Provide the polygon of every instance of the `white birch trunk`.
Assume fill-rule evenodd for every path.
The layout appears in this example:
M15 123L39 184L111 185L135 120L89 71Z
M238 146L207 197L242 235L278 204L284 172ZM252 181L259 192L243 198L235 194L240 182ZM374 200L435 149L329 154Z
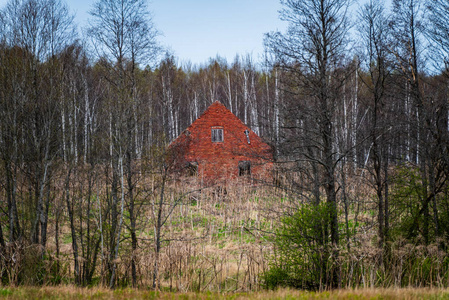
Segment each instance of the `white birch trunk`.
M88 92L88 87L86 78L83 75L84 95L85 108L84 123L84 147L83 160L85 164L87 161L88 150L89 130L88 131L89 126L89 122L90 110Z
M78 152L77 133L77 129L78 115L75 96L74 98L73 107L73 124L70 124L72 129L73 148L73 152L75 164L77 164L78 160Z
M67 155L66 151L67 147L66 142L66 127L65 114L64 103L62 106L61 116L62 128L62 136L63 152L63 156L64 162L67 162Z
M357 167L357 125L358 105L358 68L356 68L355 77L355 88L353 104L352 121L351 139L352 143L351 147L352 147L354 163L353 168L354 166L354 171Z
M247 118L248 100L248 85L247 80L248 80L247 76L247 72L244 70L243 69L244 83L244 87L243 85L244 93L244 97L243 101L244 107L244 123L246 126L248 122Z
M169 137L172 141L175 137L175 128L173 112L173 97L171 89L170 84L167 85L163 77L162 81L164 97L165 98L167 103L168 117L169 125L168 123L169 131Z
M343 85L343 120L342 141L342 145L339 150L343 150L344 152L344 149L340 149L346 147L350 144L350 143L347 138L352 135L351 134L350 129L348 125L348 119L347 112L348 108L347 107L346 86L346 82L344 82ZM338 132L335 132L335 136L338 137ZM346 157L344 157L343 160L346 161ZM354 152L353 155L354 157Z
M148 142L148 149L151 149L151 147L153 143L153 129L151 118L148 121L148 136L147 134ZM151 104L151 99L149 99L148 104L148 109L150 117L152 114L153 116L153 110Z
M410 106L410 102L409 87L407 81L406 84L406 89L405 87L406 93L405 110L407 121L407 135L406 148L407 146L406 153L406 161L410 162L411 157L410 154L411 151L410 146L410 137L411 139L410 130L410 117L411 111Z
M232 100L231 83L230 79L230 75L229 70L226 74L227 78L227 93L228 98L229 110L235 114L234 110L233 112Z
M199 115L199 108L197 92L195 90L194 95L194 114L192 119L190 123L194 123L192 122L197 119Z
M112 112L110 112L109 117L109 131L110 137L109 142L110 142L109 146L109 150L111 159L111 169L112 167L113 146L113 137L112 120Z
M251 91L251 98L250 96L251 102L251 122L252 130L258 135L260 135L260 130L259 126L258 117L257 102L255 88L255 77L254 72L252 72Z
M274 133L275 139L276 153L279 154L279 148L278 150L279 144L280 119L279 112L280 95L279 88L280 90L279 83L278 74L278 70L276 67L275 72L275 89L274 110Z
M133 101L133 109L134 127L134 136L135 148L135 152L137 159L140 159L141 157L141 145L139 135L139 126L137 114L137 108L136 101Z

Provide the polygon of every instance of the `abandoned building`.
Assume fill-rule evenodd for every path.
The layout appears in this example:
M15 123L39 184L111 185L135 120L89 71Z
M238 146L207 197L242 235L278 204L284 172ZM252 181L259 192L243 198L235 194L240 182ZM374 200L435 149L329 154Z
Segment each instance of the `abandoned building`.
M263 180L270 180L271 172L273 165L273 153L271 147L266 143L220 102L216 101L169 145L171 167L173 171L184 175L197 176L207 182L228 181L240 178L247 178Z

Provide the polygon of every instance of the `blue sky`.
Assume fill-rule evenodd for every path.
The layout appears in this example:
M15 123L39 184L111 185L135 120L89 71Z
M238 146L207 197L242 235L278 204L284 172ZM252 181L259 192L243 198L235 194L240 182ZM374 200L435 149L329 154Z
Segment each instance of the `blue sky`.
M284 28L285 24L278 19L278 11L280 7L279 0L152 0L153 16L155 24L165 34L160 40L172 49L181 61L191 60L193 64L205 62L211 57L219 55L231 62L237 53L241 55L252 54L256 62L263 53L263 33Z
M278 11L281 7L278 0L148 0L148 7L152 13L155 26L163 35L159 37L160 43L172 51L175 56L179 58L179 63L185 63L189 61L195 64L206 63L209 59L219 55L232 62L236 54L242 55L251 54L255 61L259 61L263 53L263 34L270 31L285 28L285 24L278 19ZM95 0L66 0L70 8L76 15L76 21L80 26L84 26L88 17L88 12ZM4 7L7 0L0 0L0 7Z
M155 26L162 34L159 38L160 43L174 54L180 64L184 64L190 61L194 64L200 64L207 63L210 58L214 58L218 55L227 59L231 64L237 54L242 55L250 54L255 62L262 61L264 33L277 30L285 31L286 23L279 20L279 11L281 7L279 0L147 0L149 9L152 14ZM76 21L80 27L86 26L89 15L88 12L95 0L65 0L76 15ZM2 9L8 0L0 0L0 6ZM355 2L361 4L368 0L359 0ZM355 14L358 5L356 4L353 9ZM386 0L386 4L390 4L391 0Z

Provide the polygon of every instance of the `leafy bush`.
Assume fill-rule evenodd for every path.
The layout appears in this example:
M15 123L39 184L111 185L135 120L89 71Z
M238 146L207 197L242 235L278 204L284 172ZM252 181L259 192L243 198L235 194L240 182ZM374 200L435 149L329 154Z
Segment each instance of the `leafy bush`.
M332 269L335 265L336 258L332 255L333 251L330 241L329 225L330 221L330 207L326 204L317 205L304 205L297 211L291 215L283 218L274 238L275 253L271 260L271 267L262 277L264 286L269 289L281 286L312 290L316 290L328 286L331 280Z

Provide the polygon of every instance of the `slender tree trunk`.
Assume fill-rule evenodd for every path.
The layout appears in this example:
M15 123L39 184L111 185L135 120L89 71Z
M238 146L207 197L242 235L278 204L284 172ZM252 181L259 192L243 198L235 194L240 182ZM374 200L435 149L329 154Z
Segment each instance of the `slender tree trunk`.
M378 118L379 100L377 96L377 91L375 91L374 100L373 116L371 137L372 139L372 154L371 156L373 161L374 171L375 188L377 196L378 210L378 244L379 248L383 249L385 241L385 212L384 197L383 193L384 189L384 183L382 179L382 162L380 148L378 141L379 136L377 132L378 122Z
M251 112L250 110L251 123L251 127L256 134L260 135L259 120L257 105L256 93L255 88L256 90L255 83L255 78L254 72L251 72L251 87L250 106Z
M66 126L65 113L64 104L62 104L61 115L61 124L62 142L62 146L63 158L64 162L67 162L67 148L66 143L67 145L66 138Z
M83 141L84 141L83 162L87 164L87 158L89 150L89 142L88 144L89 138L89 131L90 123L89 125L90 115L89 95L89 91L86 77L87 76L83 75L84 96L84 104L85 108L84 119L84 137Z
M36 196L37 200L36 215L33 224L32 235L31 235L33 244L34 243L39 243L39 222L40 222L44 221L42 220L45 216L43 199L44 197L44 192L45 186L47 182L48 169L49 165L47 161L47 155L45 158L43 174L36 186Z
M388 148L387 146L385 151L384 158L384 207L385 211L384 216L384 239L388 242L390 237L389 226L390 211L389 208L389 175L388 170L389 166L388 155Z
M120 244L121 231L123 222L124 210L124 180L123 165L123 161L121 153L120 152L119 163L120 172L121 186L121 200L120 217L118 226L116 234L116 243L113 252L112 269L109 287L112 288L114 287L115 273L116 273L117 263L116 261L118 257L119 248Z
M344 169L345 165L346 164L342 163L342 177L341 175L342 184L341 188L342 190L342 194L344 206L345 219L346 239L347 250L350 251L350 242L349 221L349 200L347 196L346 187L346 175Z
M74 272L75 282L78 286L80 283L80 271L79 260L78 247L76 233L74 216L73 205L74 207L73 201L71 204L70 197L70 180L72 169L70 168L67 173L65 185L65 194L67 210L68 212L70 225L72 242L72 247L74 259Z
M4 248L5 250L6 245L4 237L2 228L2 224L0 222L0 249L2 252ZM1 273L0 275L1 277Z
M112 172L111 193L112 201L111 205L110 224L111 228L109 230L109 258L107 263L109 272L109 279L111 279L113 275L114 270L114 260L115 252L114 250L116 246L117 226L118 213L117 208L119 199L118 194L118 176L119 178L117 167L118 162L115 161L115 159L111 158Z
M58 203L57 205L58 205L55 210L55 238L56 258L56 273L58 277L60 274L60 240L59 236L60 232L60 220L61 214L60 207L58 206L62 205Z
M235 111L233 109L232 100L231 83L229 70L226 74L227 84L227 92L228 100L229 110L235 114Z
M246 71L244 69L243 72L243 91L244 95L243 99L244 113L244 123L245 125L248 124L248 118L247 120L248 112L247 114L248 106L248 97L249 94L248 89L248 76Z
M274 134L275 140L276 156L280 155L279 154L279 145L280 139L279 141L280 127L280 90L279 81L278 68L275 68L275 90L274 111Z
M324 129L324 146L325 166L324 178L325 182L325 188L330 217L330 231L333 256L335 260L335 265L332 269L331 281L330 283L332 288L336 288L340 286L339 276L338 255L339 239L338 225L337 204L334 174L335 176L332 148L332 141L331 137L332 133L332 125L326 121Z
M153 270L153 289L157 289L159 286L158 277L159 279L159 259L161 244L161 239L162 219L162 215L164 199L165 187L167 172L167 167L164 167L162 177L162 181L161 192L158 205L157 206L157 216L155 228L155 258Z
M133 287L137 287L137 271L136 264L137 246L136 223L136 218L134 208L135 210L134 192L134 188L132 166L132 158L131 153L132 152L128 151L126 157L127 182L128 188L129 204L129 208L130 230L132 251L131 262L132 279L132 283Z
M355 79L355 87L353 103L351 127L352 127L351 134L351 147L353 154L353 161L354 163L353 168L354 172L357 168L357 164L358 160L357 155L357 126L358 104L358 76L359 78L358 70L358 66L356 66Z
M438 210L436 198L436 194L435 177L434 171L429 165L429 184L430 192L432 196L432 197L433 219L435 228L435 236L437 237L441 236L440 235L439 215Z
M41 218L41 237L42 255L44 255L46 247L47 239L48 216L49 212L50 202L51 198L50 191L50 184L48 184L47 187L47 194L43 209L44 211Z
M16 181L15 176L12 171L10 163L8 163L6 159L4 161L6 176L6 190L8 206L9 228L9 241L12 242L16 240L20 234L20 229L18 221L17 209L16 198Z
M93 194L92 190L93 180L93 165L89 170L87 175L88 179L88 190L86 198L87 198L87 209L85 213L86 219L86 240L85 247L82 247L83 251L83 257L85 258L83 261L82 275L81 276L82 284L84 285L89 282L89 275L96 262L93 261L92 256L96 256L96 251L99 250L95 248L93 238L91 235L91 222L90 217L92 213L92 198Z

